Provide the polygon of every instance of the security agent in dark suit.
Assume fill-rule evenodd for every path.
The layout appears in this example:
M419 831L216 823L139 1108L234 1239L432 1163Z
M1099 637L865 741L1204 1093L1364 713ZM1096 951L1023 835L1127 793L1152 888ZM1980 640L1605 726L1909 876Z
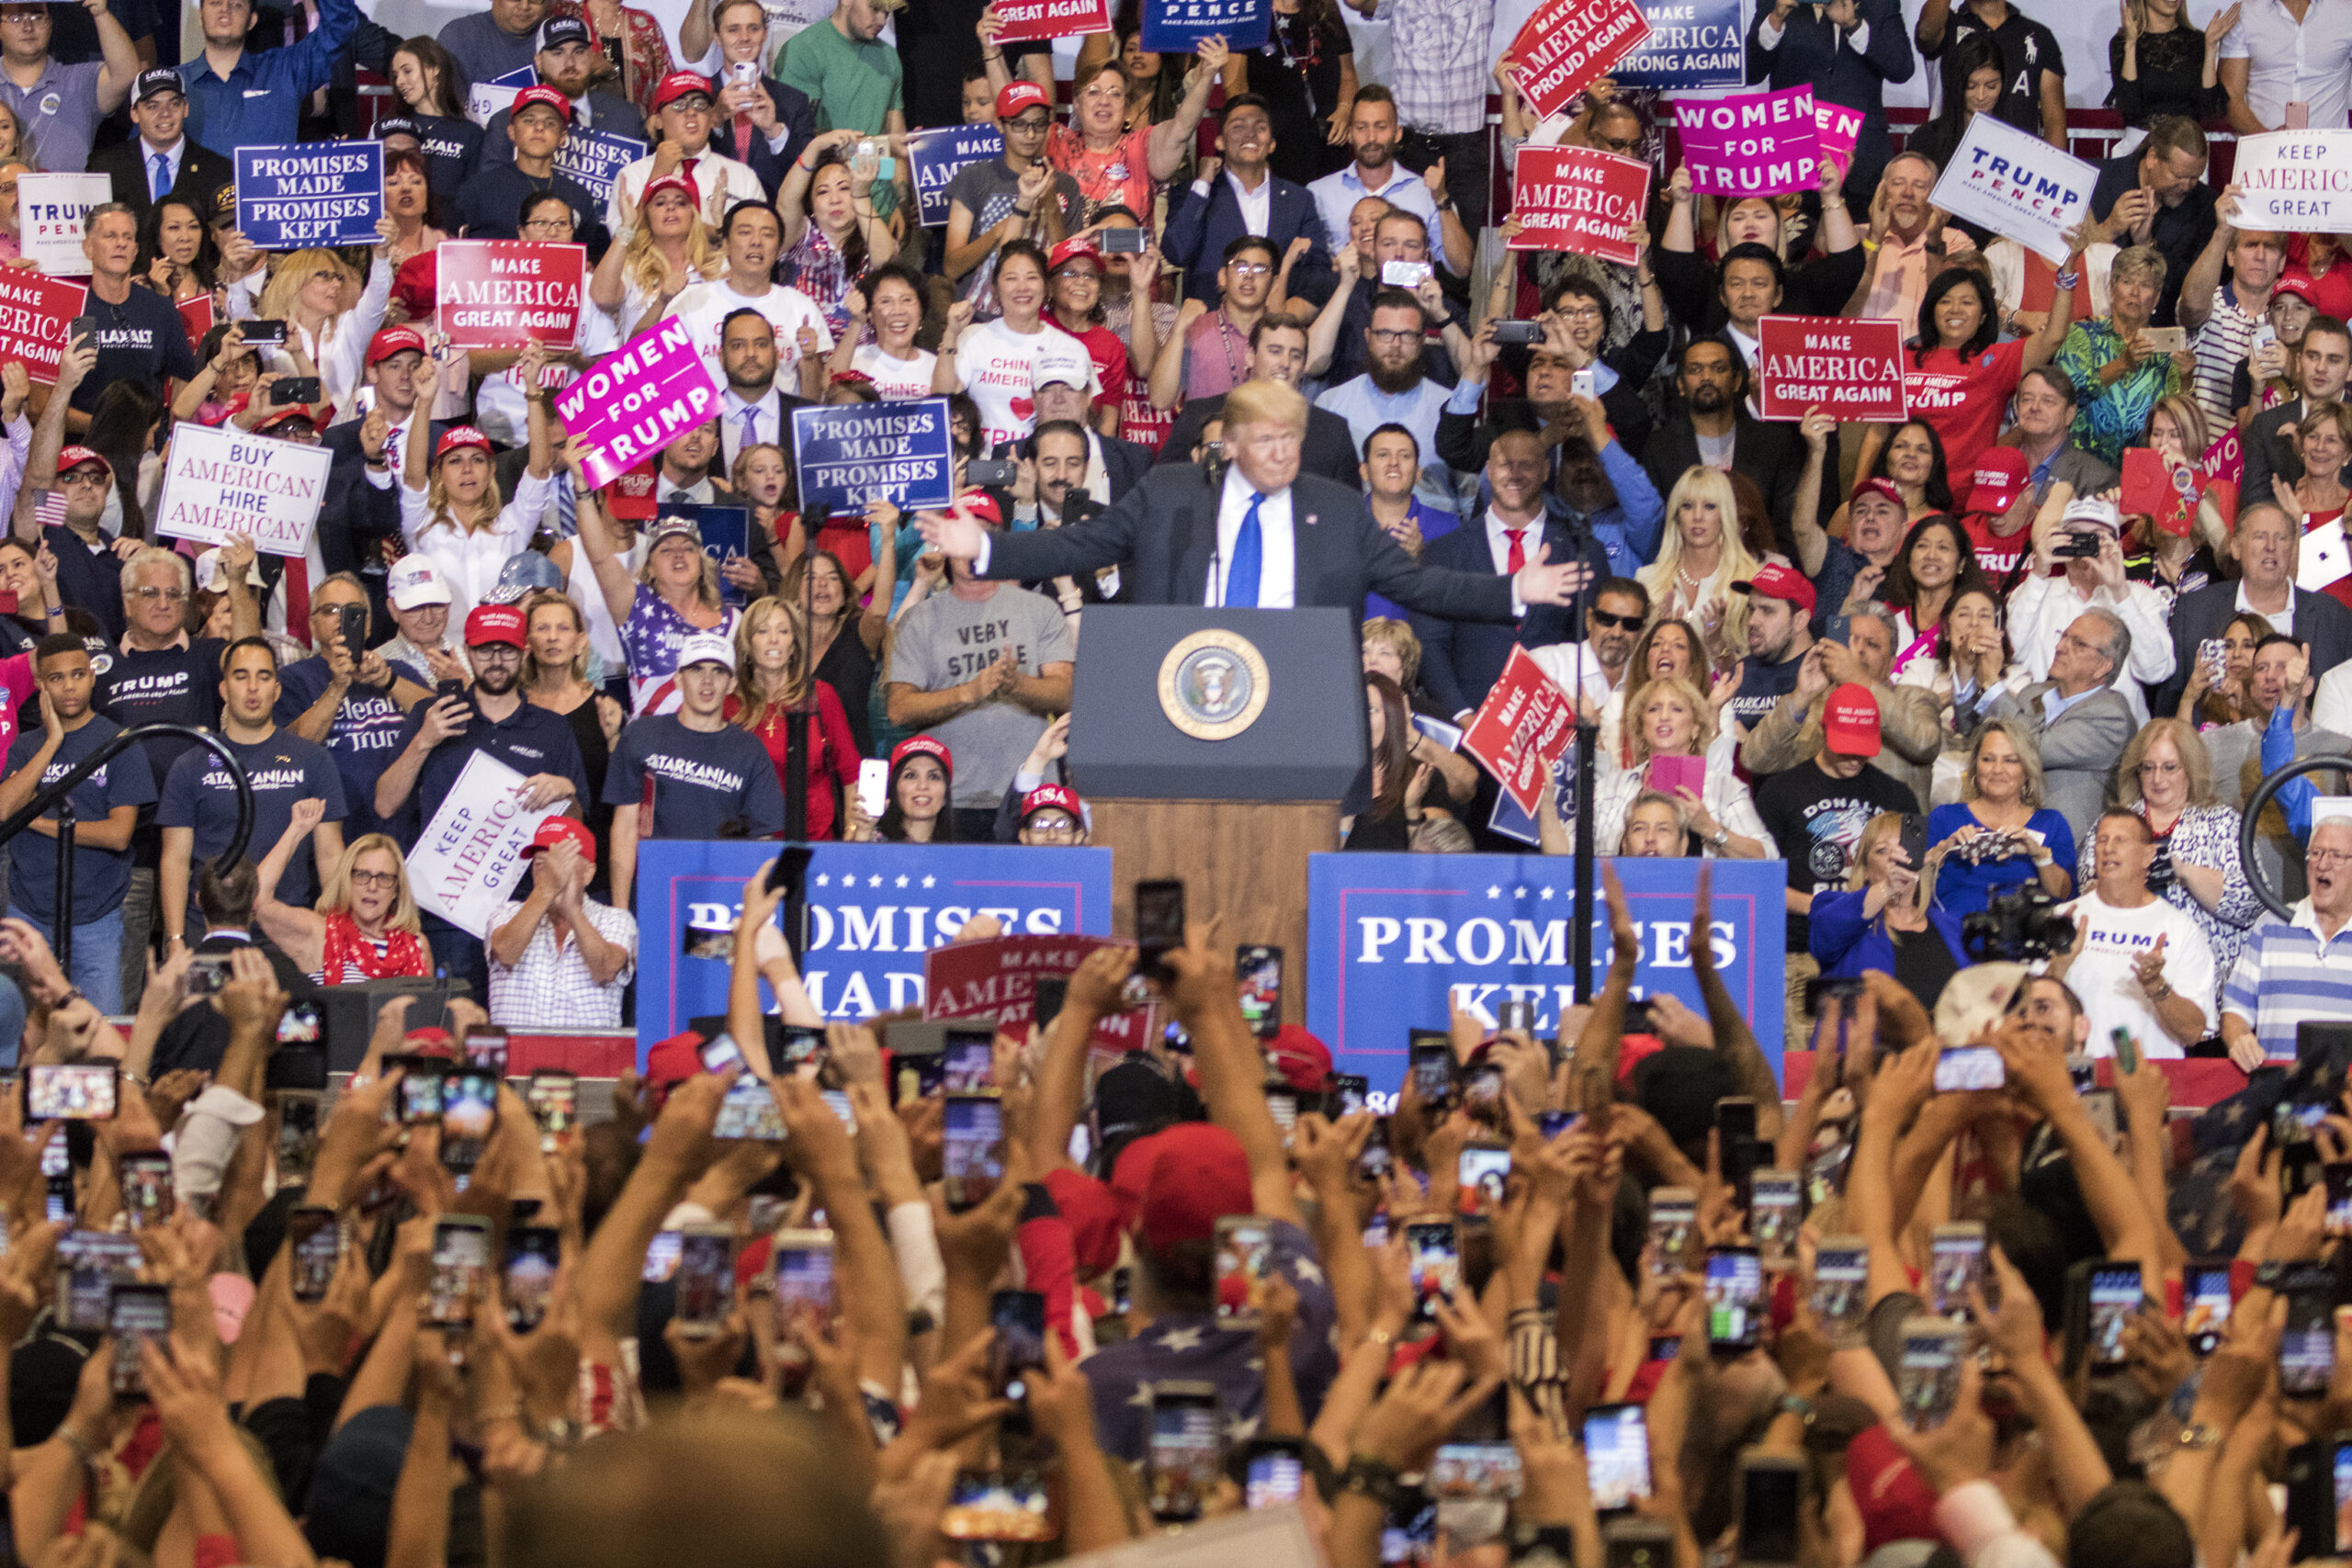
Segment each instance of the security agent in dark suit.
M534 62L539 83L561 92L570 103L571 127L625 137L643 143L648 141L643 117L629 100L591 86L595 70L604 59L592 41L586 24L577 17L551 17L542 24ZM486 163L514 164L514 143L506 132L512 110L503 108L492 116L484 127L481 156Z
M1272 608L1329 605L1359 614L1369 591L1423 613L1453 620L1512 621L1521 606L1566 605L1589 575L1580 564L1554 564L1540 545L1517 577L1475 576L1418 564L1375 523L1359 493L1298 471L1306 406L1295 390L1271 383L1250 382L1227 395L1226 444L1231 465L1199 470L1172 466L1156 468L1137 491L1097 517L1049 531L993 536L967 515L923 515L925 539L951 558L970 561L976 577L1033 581L1118 566L1136 604Z
M208 931L193 951L199 957L227 958L241 951L259 951L269 962L277 985L299 1000L315 998L316 988L283 953L262 938L251 921L257 884L254 864L243 858L223 876L211 863L205 863L198 877L197 902ZM151 1077L184 1068L210 1073L218 1070L230 1043L231 1028L227 1019L209 996L188 1002L163 1027L152 1058Z
M209 214L213 194L234 178L229 161L184 134L187 107L183 84L175 71L160 67L141 72L131 90L130 115L140 134L91 154L88 172L108 175L112 200L129 206L143 231L155 194L157 156L164 158L164 192L191 203L200 216Z
M2169 623L2174 643L2174 675L2149 692L2149 711L2161 716L2177 714L2189 672L2204 641L2221 637L2230 619L2244 607L2267 616L2275 631L2287 633L2310 649L2312 671L2323 674L2352 658L2352 613L2331 596L2307 592L2294 585L2300 541L2300 525L2272 500L2251 500L2240 513L2231 543L2243 573L2238 580L2219 581L2180 596L2173 605ZM2291 626L2278 609L2282 595L2291 595Z
M2304 476L2300 456L2287 435L2320 403L2341 400L2348 376L2352 376L2352 329L2335 318L2322 315L2312 318L2295 355L2296 380L2304 395L2257 414L2244 429L2242 443L2244 461L2241 498L2246 504L2275 500L2273 477L2293 486ZM2314 669L2325 670L2314 652Z
M1303 238L1310 242L1306 252L1290 267L1287 296L1320 306L1329 299L1338 281L1330 262L1330 244L1315 199L1304 187L1272 175L1266 164L1275 143L1265 99L1247 93L1228 100L1222 110L1217 144L1224 164L1172 194L1161 254L1186 272L1186 297L1215 306L1222 297L1217 273L1227 244L1246 233L1258 233L1272 242L1278 257L1287 256L1292 242ZM1253 226L1241 206L1237 182L1265 198L1267 214L1262 229Z
M1797 483L1805 465L1805 449L1797 423L1757 421L1747 408L1748 376L1733 346L1719 338L1699 338L1684 345L1677 374L1681 403L1657 425L1641 453L1641 462L1661 497L1667 497L1685 471L1703 461L1700 437L1732 439L1732 471L1748 476L1763 492L1780 547L1792 560L1796 554L1791 519Z
M1300 467L1303 471L1359 491L1363 488L1361 463L1349 425L1339 415L1309 404ZM1277 382L1295 389L1303 377L1308 340L1307 328L1295 317L1263 316L1251 329L1250 379ZM1159 465L1193 462L1210 423L1221 421L1226 400L1223 395L1188 401L1156 458Z

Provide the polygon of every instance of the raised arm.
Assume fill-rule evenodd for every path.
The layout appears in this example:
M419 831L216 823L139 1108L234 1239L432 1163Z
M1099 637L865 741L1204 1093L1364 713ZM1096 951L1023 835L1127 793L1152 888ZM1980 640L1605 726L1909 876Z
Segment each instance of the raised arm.
M575 491L578 536L616 625L625 624L633 606L639 585L634 575L616 551L596 492L583 481L582 457L574 443L567 439L560 448L560 459L571 475Z
M1240 1011L1229 958L1220 957L1206 946L1209 928L1197 925L1187 931L1187 946L1170 954L1167 962L1173 977L1167 993L1192 1037L1201 1094L1213 1120L1238 1137L1249 1159L1256 1213L1304 1226L1282 1137L1264 1098L1264 1058Z

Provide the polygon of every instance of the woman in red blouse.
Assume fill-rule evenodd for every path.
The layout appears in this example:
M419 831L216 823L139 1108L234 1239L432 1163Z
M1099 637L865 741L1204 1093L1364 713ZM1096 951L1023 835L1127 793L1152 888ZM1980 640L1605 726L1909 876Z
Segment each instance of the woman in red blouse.
M607 0L556 0L548 10L551 16L578 17L587 22L595 49L608 53L605 39L618 37L623 44L624 79L623 93L650 122L656 114L650 98L656 86L675 69L660 22L648 11Z
M792 707L811 701L819 722L812 728L807 761L807 840L833 839L839 818L836 790L854 791L861 759L841 700L830 682L810 678L802 618L797 608L776 597L765 597L747 608L736 630L738 685L725 716L762 739L784 782Z

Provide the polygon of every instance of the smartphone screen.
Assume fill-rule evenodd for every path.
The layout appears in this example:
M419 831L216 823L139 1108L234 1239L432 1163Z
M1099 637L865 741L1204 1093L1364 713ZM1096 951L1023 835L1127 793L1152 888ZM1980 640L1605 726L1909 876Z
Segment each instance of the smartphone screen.
M1434 1318L1434 1303L1442 1296L1448 1298L1460 1287L1461 1274L1457 1230L1452 1222L1411 1222L1406 1227L1408 1269L1418 1317L1425 1321Z
M944 1091L951 1094L987 1094L993 1089L993 1030L951 1028L946 1031L941 1058L941 1080Z
M1026 1291L998 1291L992 1295L990 1319L995 1335L989 1349L990 1396L1019 1401L1026 1397L1025 1375L1046 1366L1046 1302L1042 1293Z
M2232 1269L2227 1266L2195 1265L2188 1270L2184 1280L2185 1334L2193 1354L2202 1357L2216 1353L2233 1308L2231 1287Z
M472 1304L484 1282L491 1264L488 1222L476 1217L446 1216L435 1223L433 1245L431 1283L428 1294L427 1321L436 1326L462 1326L471 1322Z
M1296 1443L1277 1440L1271 1446L1262 1442L1254 1446L1246 1462L1244 1483L1244 1506L1252 1509L1281 1506L1298 1501L1303 1492L1305 1472L1300 1451Z
M681 1236L678 1231L665 1230L657 1233L649 1245L640 1277L643 1282L653 1283L666 1282L672 1279L679 1266L681 1255Z
M2088 1286L2088 1350L2094 1366L2110 1368L2126 1363L2124 1329L2143 1303L2140 1269L2136 1264L2109 1265L2092 1268Z
M1045 1478L1036 1472L966 1470L956 1475L949 1506L941 1512L939 1532L948 1539L962 1541L1046 1541L1053 1538L1048 1493Z
M1256 1292L1259 1284L1265 1277L1270 1258L1271 1231L1268 1222L1249 1215L1219 1219L1216 1224L1214 1316L1218 1328L1253 1327L1259 1319Z
M1985 1238L1982 1225L1970 1224L1937 1226L1932 1235L1928 1298L1930 1311L1937 1315L1958 1320L1967 1315L1971 1287L1983 1287L1987 1278L1984 1266Z
M1580 1120L1580 1115L1577 1111L1546 1110L1538 1113L1537 1122L1539 1132L1547 1142L1557 1138L1575 1128Z
M1603 1513L1628 1508L1652 1495L1649 1443L1643 1407L1635 1403L1597 1405L1585 1412L1583 1427L1589 1488L1594 1508Z
M1707 1254L1704 1284L1711 1346L1720 1349L1749 1349L1760 1344L1763 1326L1763 1289L1760 1261L1756 1247L1712 1247Z
M730 1033L721 1032L703 1043L696 1052L703 1072L716 1074L743 1063L744 1059L740 1046ZM777 1070L784 1070L780 1062Z
M125 1234L76 1230L66 1233L58 1242L58 1325L67 1329L102 1334L107 1329L110 1293L117 1283L132 1283L142 1258L134 1238Z
M467 1028L461 1044L464 1060L467 1065L503 1078L506 1074L509 1058L509 1034L503 1028L475 1025Z
M119 1175L122 1200L130 1230L134 1233L159 1227L169 1222L175 1206L171 1156L159 1152L125 1153L119 1159Z
M110 1382L112 1393L119 1398L144 1399L146 1393L141 1363L141 1347L151 1338L160 1346L169 1334L171 1323L168 1287L150 1284L117 1284L110 1294L107 1330L116 1340Z
M1393 1168L1394 1160L1387 1122L1385 1117L1375 1120L1372 1125L1355 1164L1356 1174L1367 1182L1381 1183L1386 1181Z
M2332 1237L2352 1236L2352 1162L2324 1165L2323 1171L2326 1190L2324 1219L2325 1235Z
M2137 1043L2128 1028L2119 1026L2111 1031L2110 1039L2119 1070L2127 1074L2135 1073L2140 1069L2141 1056Z
M1476 1119L1489 1125L1500 1125L1503 1117L1502 1103L1505 1093L1505 1075L1500 1065L1480 1062L1466 1067L1463 1080L1463 1108Z
M1940 1427L1955 1405L1965 1340L1964 1330L1942 1318L1914 1317L1905 1322L1898 1369L1897 1397L1905 1419L1914 1429L1923 1431Z
M1461 1187L1476 1194L1483 1207L1499 1206L1504 1201L1506 1186L1511 1167L1511 1152L1509 1148L1482 1145L1465 1145L1461 1152L1458 1167L1458 1179Z
M469 1067L450 1075L443 1080L440 1156L443 1164L454 1171L470 1170L478 1161L495 1125L499 1076L486 1070Z
M781 1026L773 1070L779 1077L796 1075L813 1077L829 1056L829 1043L825 1030L819 1027L786 1024Z
M774 1270L775 1292L779 1332L788 1338L803 1337L831 1318L834 1307L832 1244L830 1232L785 1232L778 1235Z
M1662 1276L1680 1273L1686 1263L1696 1224L1696 1195L1687 1189L1661 1187L1652 1190L1649 1210L1648 1247L1651 1253L1653 1272Z
M1135 931L1137 948L1136 972L1148 979L1163 983L1173 977L1165 964L1165 954L1183 945L1185 917L1184 884L1178 880L1153 880L1136 883L1133 893Z
M553 1139L568 1138L577 1125L577 1079L571 1072L553 1069L543 1069L533 1072L526 1089L526 1103L543 1137Z
M725 1228L696 1226L680 1232L680 1261L674 1279L674 1317L683 1335L705 1338L722 1331L732 1305L732 1232Z
M2332 1322L2333 1281L2305 1285L2291 1285L2286 1290L2287 1317L2278 1350L2280 1393L2292 1397L2316 1396L2326 1393L2334 1373L2335 1329ZM2314 1273L2325 1273L2325 1265Z
M437 1121L441 1115L444 1084L447 1063L435 1058L403 1057L399 1063L402 1072L399 1093L399 1121L411 1125Z
M1741 1518L1737 1558L1741 1563L1793 1563L1799 1560L1799 1507L1803 1469L1795 1461L1761 1457L1749 1459L1743 1466Z
M1241 1010L1252 1032L1262 1038L1270 1038L1280 1029L1283 953L1280 947L1246 943L1237 949L1236 970Z
M726 1089L712 1135L720 1140L753 1140L781 1142L788 1136L774 1093L769 1083L747 1073L738 1077Z
M28 1120L104 1120L116 1116L118 1083L114 1063L100 1063L34 1065L28 1069L25 1079Z
M536 1328L545 1316L560 1255L560 1231L554 1227L516 1225L508 1230L501 1280L509 1327L521 1334Z
M1148 1445L1148 1504L1154 1517L1169 1521L1196 1518L1218 1478L1221 1466L1221 1445L1214 1388L1182 1388L1159 1384L1152 1389L1150 1434Z
M1816 1249L1810 1306L1818 1323L1834 1346L1849 1347L1860 1343L1867 1308L1868 1247L1859 1236L1825 1237Z
M943 1134L943 1173L946 1204L952 1213L967 1212L988 1200L1002 1178L1002 1125L1001 1102L993 1096L950 1095L945 1101Z
M1934 1088L1939 1093L2002 1089L2006 1081L2006 1070L1996 1049L1986 1045L1947 1047L1939 1053L1934 1077Z
M1518 1450L1510 1442L1449 1442L1441 1445L1430 1466L1426 1487L1443 1505L1450 1500L1464 1498L1499 1498L1515 1496L1521 1488L1521 1467Z
M1750 1232L1759 1253L1766 1263L1781 1266L1792 1258L1802 1218L1802 1181L1795 1171L1757 1170L1751 1176Z
M1434 1106L1445 1103L1451 1094L1454 1067L1453 1053L1450 1042L1441 1041L1412 1045L1410 1055L1410 1068L1418 1095L1424 1103Z
M1337 1120L1364 1112L1368 1108L1368 1080L1363 1075L1336 1074L1331 1080L1329 1116Z
M289 1212L288 1224L292 1288L295 1299L311 1303L324 1299L340 1259L341 1235L338 1219L333 1210L306 1206Z

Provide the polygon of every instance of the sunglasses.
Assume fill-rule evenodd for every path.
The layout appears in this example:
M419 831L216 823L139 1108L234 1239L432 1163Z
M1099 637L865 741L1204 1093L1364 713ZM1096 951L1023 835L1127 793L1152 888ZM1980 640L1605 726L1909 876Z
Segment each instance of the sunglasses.
M1641 615L1622 615L1601 611L1596 608L1589 611L1589 618L1596 626L1606 628L1637 630L1644 623L1645 617Z

